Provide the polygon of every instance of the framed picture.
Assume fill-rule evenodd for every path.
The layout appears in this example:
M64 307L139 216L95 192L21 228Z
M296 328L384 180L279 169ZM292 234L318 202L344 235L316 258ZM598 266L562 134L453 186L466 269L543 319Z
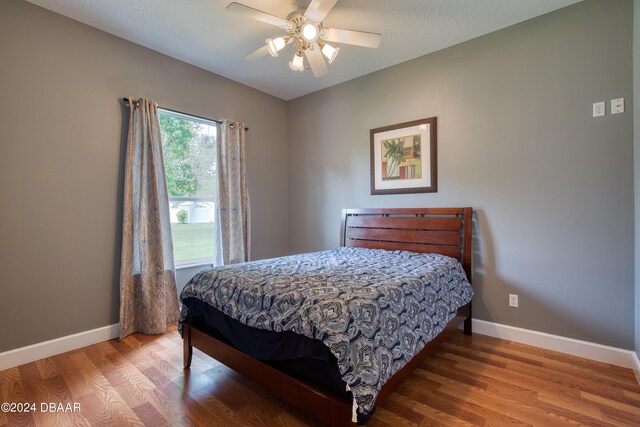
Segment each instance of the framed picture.
M371 158L371 195L437 192L437 122L436 117L432 117L370 130Z

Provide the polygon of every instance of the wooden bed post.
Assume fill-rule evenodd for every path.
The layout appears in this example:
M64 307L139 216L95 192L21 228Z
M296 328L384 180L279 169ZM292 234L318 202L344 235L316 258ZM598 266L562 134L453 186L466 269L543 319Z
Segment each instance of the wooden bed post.
M472 284L472 235L473 209L469 207L465 207L463 215L464 226L463 237L463 247L464 253L462 261L469 283ZM472 335L472 302L469 302L469 313L464 322L464 335Z
M469 313L468 317L464 320L464 327L463 325L465 335L472 335L472 304L473 303L469 302Z
M193 349L191 342L191 329L186 321L183 325L183 354L184 368L186 369L190 368L191 363L192 359Z

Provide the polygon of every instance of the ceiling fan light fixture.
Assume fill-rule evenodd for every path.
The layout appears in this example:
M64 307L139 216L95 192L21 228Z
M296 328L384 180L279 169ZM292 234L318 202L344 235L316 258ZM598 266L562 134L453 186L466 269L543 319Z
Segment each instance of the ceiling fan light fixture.
M301 28L300 32L304 40L308 42L314 42L318 39L319 33L318 26L315 24L310 22L306 22Z
M329 13L339 0L291 0L295 9L284 18L278 17L246 5L234 1L227 6L226 10L279 28L288 33L279 37L266 39L264 45L255 51L245 56L246 60L252 61L270 55L275 57L289 44L293 45L294 55L289 64L290 68L295 71L304 71L309 68L315 77L322 77L329 73L327 63L331 64L335 59L340 49L326 42L373 48L377 48L381 43L382 34L346 29L327 28L322 24Z
M295 71L304 71L304 61L303 56L301 51L297 51L294 56L293 60L289 63L290 68Z
M331 64L336 57L340 49L340 47L336 48L329 44L324 44L324 45L321 50L323 55L326 57L327 61Z
M266 39L267 48L270 54L274 57L278 56L278 52L286 46L287 40L283 37L279 37L275 39Z

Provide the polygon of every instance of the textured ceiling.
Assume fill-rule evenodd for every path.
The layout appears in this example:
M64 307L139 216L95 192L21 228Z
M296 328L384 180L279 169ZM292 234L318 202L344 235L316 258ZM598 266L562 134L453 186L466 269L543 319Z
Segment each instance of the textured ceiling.
M447 47L497 30L581 1L577 0L340 0L323 22L326 27L341 28L380 33L383 37L379 48L373 49L343 45L337 58L329 67L329 75L316 79L310 71L296 72L290 70L288 64L293 54L290 45L276 58L267 56L254 62L243 60L244 56L262 46L266 38L284 34L283 29L226 12L225 7L233 0L27 0L30 2L125 39L284 99L289 100ZM283 18L294 8L292 0L236 0L241 3Z

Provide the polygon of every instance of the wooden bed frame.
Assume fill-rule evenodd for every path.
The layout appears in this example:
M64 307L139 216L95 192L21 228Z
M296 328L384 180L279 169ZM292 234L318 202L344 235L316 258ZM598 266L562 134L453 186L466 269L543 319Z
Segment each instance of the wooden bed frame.
M342 215L341 246L374 248L439 253L460 259L468 278L471 282L471 254L472 208L391 208L387 209L344 209ZM185 323L183 329L184 363L185 369L190 368L193 346L227 366L264 387L305 412L333 426L352 426L352 401L344 397L328 393L307 382L284 373ZM471 335L471 302L459 309L456 315L439 335L431 341L406 365L386 382L376 399L376 404L380 404L433 350L464 322L464 334Z

